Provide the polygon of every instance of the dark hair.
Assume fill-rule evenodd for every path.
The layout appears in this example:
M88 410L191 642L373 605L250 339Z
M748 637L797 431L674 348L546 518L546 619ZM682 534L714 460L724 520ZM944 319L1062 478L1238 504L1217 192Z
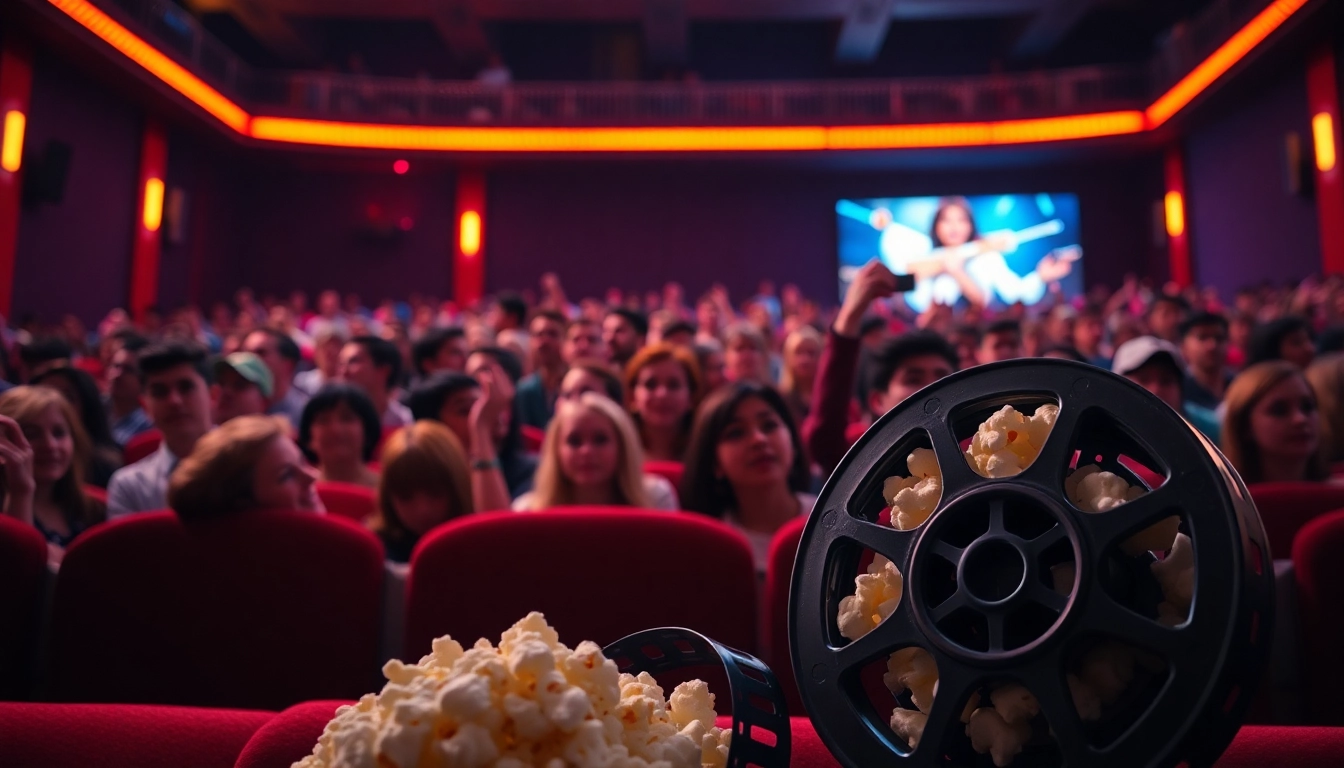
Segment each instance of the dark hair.
M402 367L401 354L395 345L388 341L379 337L367 335L354 338L347 342L363 346L369 355L375 368L382 367L388 368L385 386L389 389L394 388L400 379Z
M648 328L648 319L643 313L621 307L619 307L608 311L607 316L615 315L621 317L630 324L638 336L642 338L647 336Z
M495 299L495 304L507 315L516 319L518 325L522 326L526 322L527 308L526 302L517 292L505 291L498 294Z
M1155 297L1144 316L1150 315L1157 306L1162 303L1168 303L1176 306L1179 311L1187 314L1190 310L1190 304L1182 297L1175 294L1161 293Z
M887 341L870 358L869 392L885 392L898 369L910 358L927 355L936 355L945 359L950 365L953 371L957 370L959 362L956 351L946 339L933 331L913 331Z
M539 309L533 313L531 320L535 320L538 318L544 318L557 323L561 326L562 332L568 320L563 313L553 309Z
M412 366L419 375L426 375L424 368L424 362L437 356L444 345L451 341L464 337L464 331L458 327L441 327L428 330L412 347Z
M472 377L460 372L449 371L437 373L414 387L410 392L406 403L416 421L425 420L439 421L441 412L446 402L456 393L466 389L479 388L479 383Z
M677 320L662 328L661 334L664 339L671 335L685 333L694 336L697 331L696 327L689 322L684 320Z
M1020 336L1023 334L1021 321L1009 318L997 320L987 326L981 338L990 334L1011 333L1015 333Z
M1198 327L1212 325L1218 325L1225 334L1229 331L1229 324L1227 318L1219 313L1202 311L1189 316L1179 324L1178 335L1182 339Z
M1318 352L1322 354L1344 351L1344 324L1334 324L1325 328L1320 334L1317 341Z
M962 209L965 213L970 224L970 231L968 242L978 239L978 231L969 201L965 197L957 196L939 198L937 204L935 214L931 223L929 235L934 247L937 248L945 246L937 236L937 225L943 214L948 208L955 207Z
M964 336L969 336L974 339L974 343L978 346L982 338L982 333L978 326L971 324L962 324L953 328L949 336L954 338Z
M491 357L501 366L512 381L516 385L523 376L523 370L522 365L517 356L511 351L505 348L496 346L483 346L471 350L468 356L479 354Z
M873 315L863 317L860 327L859 336L863 337L876 331L885 331L888 326L887 320L879 316Z
M1082 363L1086 363L1090 362L1073 346L1065 345L1054 345L1042 351L1039 356L1046 357L1053 353L1063 355L1071 360Z
M288 335L274 328L264 327L255 329L247 334L262 333L268 336L276 342L276 348L279 355L297 365L301 359L301 351L296 342Z
M1289 315L1270 321L1254 329L1247 343L1247 366L1266 361L1283 359L1280 348L1284 338L1299 331L1305 331L1309 336L1313 336L1311 327L1307 320L1299 316Z
M787 430L794 448L794 459L788 474L788 483L791 491L797 493L807 491L811 482L808 457L789 407L778 392L769 386L745 382L738 382L719 389L709 395L697 410L686 454L685 472L682 480L679 497L683 508L721 519L738 504L728 480L717 477L717 448L724 431L732 420L737 407L750 398L759 398L774 410Z
M150 340L133 329L124 328L110 334L110 338L120 341L123 349L134 353L138 353L150 344Z
M361 421L364 433L361 454L363 462L370 462L382 436L381 420L372 402L362 389L345 383L335 382L326 384L317 391L304 407L299 424L298 445L310 462L317 464L318 458L310 447L313 423L321 414L333 410L342 404L348 405Z
M152 344L144 348L139 354L138 363L143 379L181 365L190 365L207 384L212 382L213 377L209 362L209 356L203 347L194 343L179 341L165 341Z
M26 366L31 367L44 363L63 360L68 361L73 357L73 351L69 343L58 337L41 337L21 346L19 352L20 359Z
M111 434L110 423L101 399L101 394L96 382L90 374L82 370L67 366L59 366L48 369L32 379L31 384L36 386L55 377L64 378L76 392L80 402L72 404L77 412L85 432L94 447L109 447L115 449L120 448Z
M603 384L605 394L616 403L624 405L625 401L625 387L620 376L615 373L607 362L594 358L581 358L570 364L566 375L571 371L580 370L601 380Z

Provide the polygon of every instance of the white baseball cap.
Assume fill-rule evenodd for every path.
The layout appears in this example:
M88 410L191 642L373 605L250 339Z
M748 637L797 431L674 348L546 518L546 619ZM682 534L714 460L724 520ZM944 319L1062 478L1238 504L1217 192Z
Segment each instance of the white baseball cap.
M1186 372L1186 364L1178 348L1170 342L1147 335L1135 338L1123 344L1116 350L1112 363L1112 372L1121 375L1126 375L1142 367L1159 355L1167 356L1183 376Z

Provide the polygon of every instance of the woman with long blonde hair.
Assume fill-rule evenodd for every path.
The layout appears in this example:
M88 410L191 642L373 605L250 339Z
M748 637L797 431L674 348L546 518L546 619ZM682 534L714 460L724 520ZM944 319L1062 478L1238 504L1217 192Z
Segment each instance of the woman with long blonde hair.
M1316 358L1306 371L1306 376L1316 395L1321 417L1321 442L1326 461L1332 464L1344 462L1344 353L1332 353Z
M792 414L797 422L801 423L808 415L818 368L823 341L821 334L810 326L804 325L790 333L785 340L783 348L783 363L780 380L779 391L792 410Z
M59 559L60 551L82 532L106 519L105 505L85 494L82 473L92 447L75 410L58 391L45 387L20 386L0 394L0 459L4 462L0 485L4 513L36 527L56 550L54 558Z
M1326 466L1320 447L1321 421L1316 396L1300 368L1289 362L1278 360L1259 363L1248 367L1233 379L1225 395L1225 412L1222 428L1222 450L1246 483L1319 481L1327 478Z
M171 475L167 496L168 505L183 521L219 518L253 510L266 509L326 512L314 489L317 473L308 465L299 449L289 435L290 424L281 417L258 415L234 417L200 438L190 456L182 460Z
M441 523L474 512L471 475L465 452L460 442L448 427L438 422L423 420L395 431L385 442L381 454L381 475L377 493L378 509L369 525L383 540L387 559L396 562L409 562L413 549L423 535Z
M600 394L588 391L577 398L560 402L544 439L534 490L516 500L512 508L521 511L538 511L560 506L625 506L648 509L673 510L677 508L675 491L665 479L646 475L642 472L643 452L632 420L620 405Z

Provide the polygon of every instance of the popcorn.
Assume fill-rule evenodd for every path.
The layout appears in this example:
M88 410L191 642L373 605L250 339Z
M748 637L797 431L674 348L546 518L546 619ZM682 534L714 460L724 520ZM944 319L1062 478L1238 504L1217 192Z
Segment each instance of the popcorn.
M1001 768L1010 764L1015 756L1021 752L1026 742L1031 737L1031 725L1025 721L1010 725L994 708L979 708L973 713L966 728L967 735L971 740L973 749L980 754L990 753L995 765Z
M880 555L875 555L865 574L855 577L856 590L854 595L847 596L841 600L837 619L841 634L851 640L856 640L871 631L894 611L899 604L902 595L903 581L902 575L893 563Z
M433 652L412 666L393 659L383 667L388 683L380 694L366 694L356 705L339 708L311 753L294 768L413 768L439 766L458 768L502 768L588 766L682 768L726 765L732 731L715 727L714 697L701 680L681 684L667 697L650 674L622 675L596 644L587 641L570 651L540 613L533 612L504 633L497 648L482 638L469 651L447 636L434 641Z
M1079 679L1091 689L1103 705L1113 704L1133 680L1135 673L1135 655L1133 649L1125 645L1114 642L1107 642L1094 647L1084 657L1080 668Z
M1170 550L1165 559L1153 562L1149 568L1161 586L1164 602L1158 605L1159 622L1168 626L1173 626L1183 623L1188 616L1193 599L1194 585L1194 554L1190 538L1184 534L1177 534Z
M891 692L898 694L908 688L911 692L912 701L920 711L926 714L931 711L938 679L938 673L936 663L931 655L920 647L909 647L896 651L890 655L887 662L887 671L882 681Z
M1019 684L1013 684L1000 687L991 693L990 697L994 709L1006 723L1013 724L1027 722L1039 713L1040 707L1035 697L1023 686Z
M1039 406L1030 418L1010 406L1005 406L980 425L965 455L972 468L984 477L993 478L1009 477L1018 474L1030 466L1040 452L1058 416L1058 405L1047 404Z
M898 708L893 710L890 722L890 726L897 736L905 740L909 747L913 749L917 747L927 724L928 714L918 711Z
M1131 486L1121 477L1113 473L1101 470L1099 466L1092 464L1077 468L1065 479L1065 490L1069 500L1084 512L1096 513L1107 512L1148 492L1140 486ZM1121 544L1122 551L1129 556L1135 556L1147 551L1164 551L1170 548L1178 532L1180 521L1179 516L1171 516L1156 523L1131 537Z
M891 525L899 530L912 530L925 522L936 507L942 495L942 473L932 449L916 448L907 458L907 465L911 473L910 477L891 477L884 482L883 496L891 508Z

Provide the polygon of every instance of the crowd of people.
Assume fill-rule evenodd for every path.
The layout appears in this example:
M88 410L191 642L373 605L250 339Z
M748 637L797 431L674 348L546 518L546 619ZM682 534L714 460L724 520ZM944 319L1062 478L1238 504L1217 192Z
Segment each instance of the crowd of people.
M689 305L675 282L645 295L611 289L604 298L570 302L555 275L542 276L538 292L502 292L475 308L461 308L420 295L367 310L356 296L323 291L310 311L306 293L258 300L245 288L207 314L188 306L163 319L153 310L135 321L116 309L90 334L72 317L50 328L28 320L0 344L0 478L4 513L34 525L48 540L54 562L74 538L105 520L168 508L187 520L272 508L322 511L315 483L345 483L372 488L377 510L368 523L382 538L390 560L406 562L419 538L439 524L481 510L541 511L568 504L693 511L723 520L745 533L763 570L773 532L810 509L820 485L867 426L917 391L962 368L1022 357L1055 357L1106 368L1153 393L1219 446L1248 483L1283 481L1328 482L1344 455L1344 279L1338 276L1247 288L1226 306L1211 289L1148 286L1135 278L1067 300L1055 290L1037 307L934 306L919 315L903 309L894 274L875 261L857 272L840 307L828 313L794 287L763 282L755 295L736 306L718 285ZM159 447L147 456L122 466L123 447L152 434Z

